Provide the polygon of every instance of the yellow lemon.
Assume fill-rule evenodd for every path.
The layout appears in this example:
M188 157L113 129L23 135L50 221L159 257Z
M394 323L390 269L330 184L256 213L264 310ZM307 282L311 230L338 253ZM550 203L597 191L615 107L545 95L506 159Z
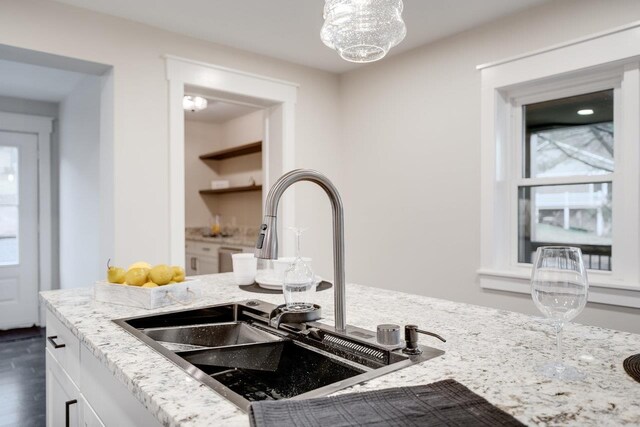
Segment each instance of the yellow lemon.
M179 266L171 266L173 273L172 281L176 282L180 282L184 281L185 277L185 272L183 268Z
M141 286L148 281L149 270L145 268L133 268L126 272L125 280L128 285L137 286Z
M173 276L173 270L167 265L162 264L154 267L150 270L149 276L150 280L159 285L166 285L172 280Z
M150 270L152 267L149 263L141 261L137 262L136 262L130 265L128 269L129 270L136 268L145 268Z
M151 282L147 282L140 287L145 288L154 288L159 286L158 284Z

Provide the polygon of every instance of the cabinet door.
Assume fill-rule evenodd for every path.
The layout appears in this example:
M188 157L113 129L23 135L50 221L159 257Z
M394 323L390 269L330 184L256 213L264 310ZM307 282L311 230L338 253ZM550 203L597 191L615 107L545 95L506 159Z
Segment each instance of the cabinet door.
M105 427L105 426L97 415L93 409L85 399L81 395L80 402L81 424L82 427Z
M186 253L185 268L186 277L187 276L192 276L200 274L199 272L198 274L198 256L192 253Z
M51 354L50 350L46 348L46 418L48 427L54 427L79 426L79 404L80 394L77 388L66 373Z
M217 274L219 271L218 261L216 258L200 256L197 261L198 270L198 274L202 275L205 274Z

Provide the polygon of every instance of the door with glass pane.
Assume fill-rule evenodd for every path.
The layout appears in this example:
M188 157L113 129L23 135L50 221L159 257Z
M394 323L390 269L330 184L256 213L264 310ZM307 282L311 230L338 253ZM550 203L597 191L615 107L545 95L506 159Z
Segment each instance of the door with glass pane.
M37 136L34 134L0 131L0 329L28 326L38 322L38 208L37 202L38 192L37 169Z

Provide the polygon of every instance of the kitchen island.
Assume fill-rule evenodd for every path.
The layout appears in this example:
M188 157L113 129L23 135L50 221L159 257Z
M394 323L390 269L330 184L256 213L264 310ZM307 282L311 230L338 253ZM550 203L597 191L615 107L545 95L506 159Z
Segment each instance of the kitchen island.
M357 285L350 283L347 287L347 324L373 330L379 323L415 324L446 337L446 344L422 335L419 343L444 350L444 355L339 392L344 393L422 384L453 378L526 424L533 425L640 425L640 385L624 372L622 361L632 354L640 352L640 335L574 324L566 328L564 340L565 358L587 375L586 381L566 383L547 379L534 372L534 364L553 358L554 350L553 328L540 319L516 313ZM206 283L203 296L188 306L176 306L147 310L93 301L92 288L51 291L40 293L51 317L78 338L81 347L94 356L103 369L122 386L159 425L178 426L248 425L248 417L239 409L111 321L115 319L257 298L277 305L283 302L282 295L247 293L233 284L232 273L198 277ZM333 323L333 291L317 292L315 301L323 307L324 323ZM99 406L94 408L97 417L107 426L108 411Z

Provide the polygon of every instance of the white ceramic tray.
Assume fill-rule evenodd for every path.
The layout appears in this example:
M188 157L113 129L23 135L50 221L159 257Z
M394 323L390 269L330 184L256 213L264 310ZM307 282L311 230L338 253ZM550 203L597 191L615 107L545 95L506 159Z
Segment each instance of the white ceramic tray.
M188 305L201 295L203 283L199 280L195 279L186 278L184 282L151 288L114 284L104 281L96 282L94 286L94 299L97 301L148 309L152 309L172 305Z

